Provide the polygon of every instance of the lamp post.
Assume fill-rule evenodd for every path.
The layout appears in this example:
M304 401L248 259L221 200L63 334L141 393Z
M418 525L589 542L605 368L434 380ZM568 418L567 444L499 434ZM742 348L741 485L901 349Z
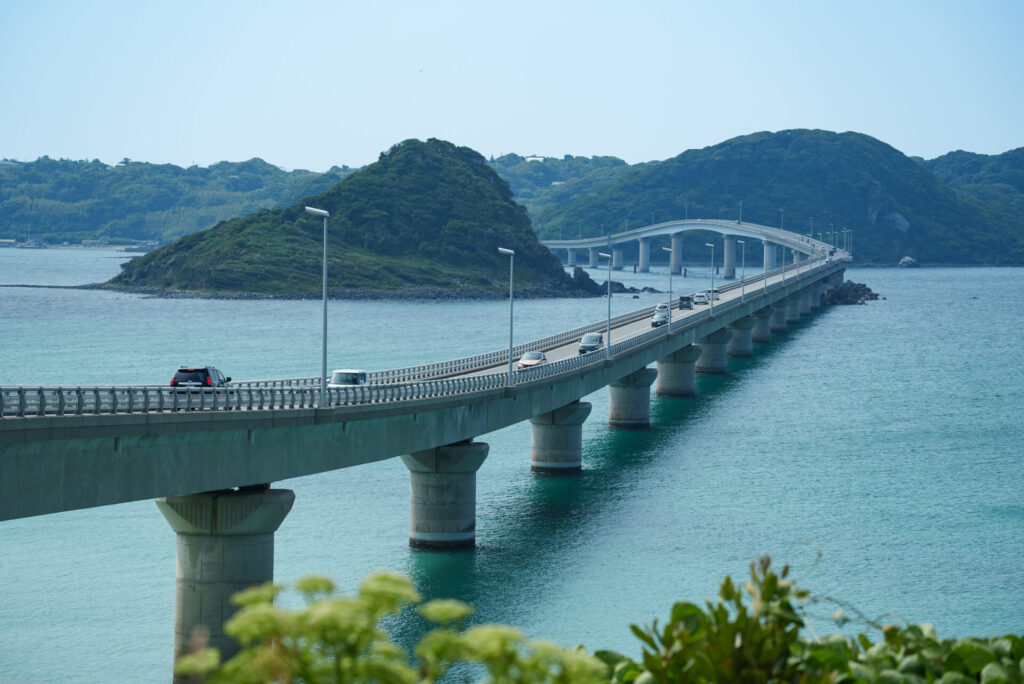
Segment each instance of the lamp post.
M508 364L508 386L513 385L513 358L512 354L513 350L513 290L514 250L499 247L498 252L502 254L507 254L510 258L509 283L509 341Z
M745 301L745 240L736 240L739 244L743 245L742 250L742 256L741 287L741 302Z
M327 329L327 261L328 257L327 246L327 233L329 212L325 210L306 206L305 212L312 215L321 216L323 220L323 246L322 269L322 356L321 379L320 408L327 408L327 372L326 367Z
M738 201L739 209L739 217L737 221L737 223L741 224L742 222L742 201Z
M671 261L670 263L669 272L669 297L668 302L669 314L668 329L671 330L672 324L673 294ZM671 254L673 249L666 247L662 247L662 250Z
M780 216L780 230L784 230L784 211L785 210L781 209L779 210Z
M714 245L711 243L704 243L711 248L711 281L710 304L710 312L713 316L715 298L714 279L714 269L715 265L714 258Z
M606 355L606 359L610 357L610 348L611 344L610 331L611 298L610 283L612 259L612 255L607 253L599 252L599 257L603 257L607 259L608 263L608 267L606 284L607 290L606 296L607 302L607 312L606 335L605 343Z

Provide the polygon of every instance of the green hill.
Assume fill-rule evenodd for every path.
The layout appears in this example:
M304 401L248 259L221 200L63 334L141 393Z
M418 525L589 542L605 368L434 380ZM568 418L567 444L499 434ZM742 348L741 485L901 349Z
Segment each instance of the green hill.
M338 296L368 296L371 292L407 296L502 296L508 285L508 257L498 253L498 247L514 249L516 289L521 294L565 296L584 293L564 271L556 257L537 241L524 208L514 202L509 188L475 151L436 139L403 141L380 156L379 160L318 195L313 195L285 209L263 210L188 236L124 265L123 273L111 281L111 285L208 292L243 292L273 294L319 294L321 286L322 219L304 213L304 204L329 210L329 288Z
M146 241L164 242L211 226L222 220L247 214L259 209L293 203L301 197L330 188L353 170L336 167L324 174L301 170L287 172L258 158L243 162L222 162L206 167L183 168L169 164L154 164L125 160L112 167L97 161L55 160L45 156L31 163L7 162L0 165L0 236L19 239L33 238L52 243L80 243L82 239L106 241L113 244Z
M544 194L564 192L562 185L534 196L533 224L542 239L577 233L590 237L677 217L737 219L741 201L744 221L783 227L801 233L816 233L847 228L854 230L854 253L859 262L893 264L908 254L923 263L998 264L1024 264L1024 213L956 191L925 167L886 144L863 134L810 130L793 130L742 136L699 150L689 150L674 158L626 173L612 184L577 193L568 203L545 202Z
M981 201L1001 205L1012 211L1024 213L1024 147L996 155L983 155L958 150L922 163L930 170L949 185Z

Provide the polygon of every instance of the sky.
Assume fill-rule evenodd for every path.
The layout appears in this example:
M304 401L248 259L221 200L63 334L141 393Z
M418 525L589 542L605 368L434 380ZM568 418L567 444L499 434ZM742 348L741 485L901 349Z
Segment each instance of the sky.
M806 128L866 133L910 155L932 158L957 149L992 155L1024 146L1024 3L1020 0L831 0L497 1L198 0L0 0L0 158L30 161L40 157L205 165L259 157L282 168L324 171L334 165L363 166L403 139L436 137L473 148L487 157L511 153L560 157L610 155L632 163L665 159L751 132Z

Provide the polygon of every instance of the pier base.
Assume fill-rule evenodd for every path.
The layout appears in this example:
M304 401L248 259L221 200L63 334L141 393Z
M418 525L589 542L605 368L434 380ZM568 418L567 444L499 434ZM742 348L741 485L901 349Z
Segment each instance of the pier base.
M223 625L238 609L230 600L232 595L244 589L273 581L274 534L292 507L295 497L294 492L286 489L241 489L160 498L156 500L158 508L177 535L174 648L175 659L191 651L191 642L194 634L201 632L208 636L207 646L219 649L223 662L238 652L238 644L223 632Z
M535 472L550 473L562 473L582 470L582 425L593 409L590 403L576 401L553 411L531 418L531 470Z
M688 345L679 351L657 360L657 369L656 394L664 396L691 396L695 394L695 363L702 353L700 348L693 345Z
M644 368L609 384L609 425L619 427L647 427L650 423L650 387L657 375L657 370Z
M703 374L723 374L727 372L727 344L732 336L732 332L726 328L710 334L698 341L697 345L701 350L701 354L696 363L696 372Z
M751 333L752 342L757 343L767 343L771 341L771 316L772 312L770 306L753 313L755 323Z
M727 344L726 352L728 357L748 357L752 356L752 330L755 324L755 319L750 316L745 316L726 327L732 334Z
M488 454L489 444L467 441L408 454L401 457L410 472L410 546L420 549L472 548L475 544L476 473Z

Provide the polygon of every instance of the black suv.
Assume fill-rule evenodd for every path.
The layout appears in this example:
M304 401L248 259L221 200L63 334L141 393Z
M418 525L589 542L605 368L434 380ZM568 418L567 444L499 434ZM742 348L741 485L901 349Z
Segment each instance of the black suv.
M231 377L225 377L223 373L213 366L200 367L196 368L181 366L173 377L170 383L171 387L226 387L230 386Z

